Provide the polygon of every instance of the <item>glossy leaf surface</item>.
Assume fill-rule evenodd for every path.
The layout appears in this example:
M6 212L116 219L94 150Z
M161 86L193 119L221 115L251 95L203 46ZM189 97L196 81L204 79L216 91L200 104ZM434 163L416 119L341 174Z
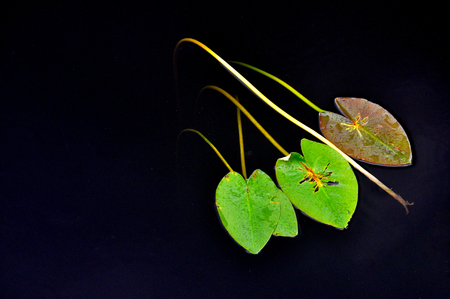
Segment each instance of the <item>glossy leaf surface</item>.
M276 201L280 202L280 209L281 207L280 217L276 228L273 234L274 235L288 237L294 237L298 235L298 224L296 215L292 204L287 197L281 190L277 188L278 192Z
M280 217L280 204L277 199L279 190L275 185L271 178L261 170L255 170L247 181L237 172L230 172L222 179L217 188L216 193L216 205L222 223L233 239L250 252L256 254L264 247L274 232Z
M276 177L283 191L295 206L307 215L318 221L341 229L346 228L356 208L358 195L358 186L355 175L347 161L335 150L324 144L302 139L301 145L303 156L295 152L286 157L279 159L276 164Z
M405 166L411 164L412 158L412 154L410 144L407 136L403 128L393 116L386 110L380 106L364 99L358 98L336 98L335 101L338 107L345 116L330 112L321 112L319 116L320 126L323 135L348 155L369 163L391 166Z

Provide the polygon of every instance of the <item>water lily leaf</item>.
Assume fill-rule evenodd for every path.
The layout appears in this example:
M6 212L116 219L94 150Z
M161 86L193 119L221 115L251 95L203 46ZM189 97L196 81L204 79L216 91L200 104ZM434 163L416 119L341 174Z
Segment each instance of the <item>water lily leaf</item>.
M275 185L271 178L261 170L255 170L247 181L237 172L230 172L222 179L217 188L216 193L216 205L221 220L224 226L234 240L251 253L256 254L264 247L274 232L280 217L280 204L277 199L279 189Z
M292 204L287 197L282 191L278 189L276 201L280 202L280 209L281 207L280 217L276 228L272 235L288 237L294 237L298 235L298 224L296 215Z
M403 128L393 116L386 110L380 106L362 98L336 98L335 101L338 107L345 116L330 112L321 112L319 116L320 126L322 132L324 136L344 152L350 156L369 163L391 166L405 166L411 164L412 160L412 156L411 147L407 136Z
M346 160L335 150L324 144L302 139L301 146L304 157L298 153L292 153L286 157L279 159L276 164L276 177L283 191L294 205L304 213L310 217L318 221L341 229L346 228L356 208L358 193L358 186L356 178L351 168Z

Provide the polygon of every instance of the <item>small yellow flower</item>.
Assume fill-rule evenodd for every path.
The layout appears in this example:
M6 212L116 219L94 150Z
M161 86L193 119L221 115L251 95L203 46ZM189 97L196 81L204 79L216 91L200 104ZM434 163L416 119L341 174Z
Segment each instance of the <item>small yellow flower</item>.
M366 118L361 119L361 115L358 111L357 117L353 123L351 124L344 123L340 123L341 125L349 127L345 129L350 132L351 132L354 130L356 130L361 138L362 138L362 135L359 129L362 126L368 125L367 124L369 120L368 116L364 117Z

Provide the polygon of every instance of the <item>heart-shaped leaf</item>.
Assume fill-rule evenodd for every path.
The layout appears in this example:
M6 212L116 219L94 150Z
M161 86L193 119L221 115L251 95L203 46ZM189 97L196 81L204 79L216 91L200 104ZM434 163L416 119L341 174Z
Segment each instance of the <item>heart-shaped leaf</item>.
M356 208L358 193L358 185L354 173L346 160L335 150L324 144L302 139L301 146L304 157L297 153L292 153L286 157L279 159L276 164L276 176L281 188L293 204L305 214L318 221L341 229L346 228Z
M275 185L271 178L261 170L255 170L247 181L238 172L230 172L222 179L217 188L216 193L216 205L221 220L224 226L234 240L251 253L256 254L264 247L274 232L280 217L280 204L277 200L279 190Z
M345 116L330 112L321 112L319 116L321 130L324 136L344 152L350 156L369 163L391 166L405 166L411 164L412 158L412 154L410 144L407 136L403 128L393 116L386 110L380 106L362 98L336 98L335 101L338 107Z

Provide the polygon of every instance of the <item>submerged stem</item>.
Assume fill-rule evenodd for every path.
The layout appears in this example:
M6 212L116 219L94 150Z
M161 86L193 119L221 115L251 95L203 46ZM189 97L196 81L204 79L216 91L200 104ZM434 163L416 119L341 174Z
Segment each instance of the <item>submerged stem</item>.
M183 132L187 132L188 131L193 132L199 135L206 143L210 145L211 148L215 151L218 156L229 170L230 172L234 172L233 170L224 158L217 149L203 134L196 130L192 129L183 129L178 136L179 137Z
M206 51L222 64L223 67L235 77L251 91L262 100L280 114L298 126L311 134L318 139L337 151L340 154L355 168L402 204L408 214L408 206L413 204L406 201L400 196L394 192L385 185L348 156L332 143L322 136L287 113L277 106L265 96L263 94L238 72L224 60L204 44L194 39L189 38L185 38L179 41L174 51L174 56L180 44L184 42L191 42L197 45Z
M318 112L327 112L327 111L320 108L313 103L287 83L277 77L270 74L262 70L248 64L236 61L229 61L230 63L237 64L243 66L260 73L264 75L277 82L290 91L304 102L310 106L312 108Z

